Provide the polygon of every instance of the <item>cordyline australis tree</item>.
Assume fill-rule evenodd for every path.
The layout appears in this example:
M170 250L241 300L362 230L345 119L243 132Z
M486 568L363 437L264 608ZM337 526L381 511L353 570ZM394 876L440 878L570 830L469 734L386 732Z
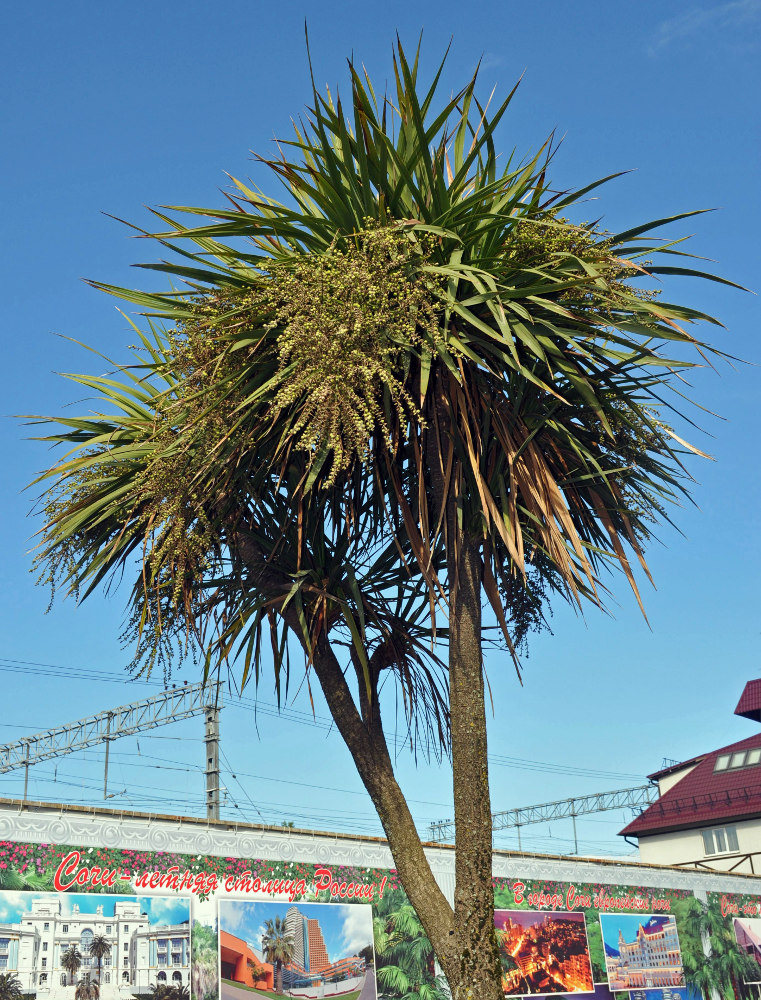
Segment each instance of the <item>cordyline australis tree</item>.
M129 635L136 641L136 664L148 669L191 647L201 650L207 670L239 662L243 680L260 679L265 647L271 645L278 696L288 687L291 650L301 649L380 816L403 884L457 999L500 996L500 966L494 930L481 605L488 601L512 658L553 592L578 605L603 602L602 569L620 568L637 593L629 556L644 564L643 547L666 504L683 494L683 444L670 428L665 390L708 350L684 328L709 317L643 290L656 274L698 274L680 266L677 246L648 236L668 219L613 234L563 215L595 185L560 195L548 184L549 143L529 161L498 166L493 136L513 94L492 115L476 100L475 77L455 96L435 105L441 67L428 91L418 90L418 65L396 47L394 94L377 99L368 76L351 65L351 106L318 93L304 123L267 164L289 192L281 203L236 181L228 211L170 208L155 239L171 252L170 261L149 266L185 283L183 291L151 294L98 285L140 306L150 318L131 366L118 366L118 378L71 377L96 393L95 415L63 419L46 439L71 448L46 474L45 523L40 558L46 580L80 596L126 573L133 581ZM453 907L436 885L392 766L378 697L388 678L401 693L411 740L452 756L456 829L456 889Z

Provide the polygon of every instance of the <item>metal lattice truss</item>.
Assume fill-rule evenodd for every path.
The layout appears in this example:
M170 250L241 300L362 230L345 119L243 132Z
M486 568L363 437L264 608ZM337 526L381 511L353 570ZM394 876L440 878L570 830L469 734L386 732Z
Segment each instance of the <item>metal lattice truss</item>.
M494 831L557 820L563 818L573 818L592 813L623 808L639 809L654 802L660 796L656 785L645 785L630 788L565 799L547 803L504 811L492 814L492 822ZM454 838L454 820L430 823L430 839L435 842L447 842Z
M130 735L202 714L209 710L221 708L221 687L217 682L205 685L199 683L171 689L144 700L103 712L88 718L26 737L14 743L0 746L0 774L57 757L104 742L108 743L113 739Z

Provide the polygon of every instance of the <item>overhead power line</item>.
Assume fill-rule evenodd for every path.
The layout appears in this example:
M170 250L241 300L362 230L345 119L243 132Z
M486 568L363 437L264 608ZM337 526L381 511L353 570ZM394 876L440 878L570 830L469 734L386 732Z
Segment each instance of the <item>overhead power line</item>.
M488 760L490 765L516 769L603 780L641 780L643 775L574 766L561 763L490 754ZM265 702L242 695L229 697L228 706L248 709L267 717L275 717L281 722L286 721L336 733L335 724L332 719L288 707ZM66 667L34 661L26 661L0 657L0 671L21 672L33 672L48 676L112 683L125 681L108 672L82 667ZM405 737L392 735L387 736L388 745L397 749L405 749L409 744ZM148 678L130 679L129 683L163 686L162 682Z
M587 814L622 808L640 808L655 801L660 794L654 784L635 787L575 797L542 804L508 810L491 814L493 831L516 828L518 832L518 842L520 848L520 829L527 825L546 822L570 817L573 821L574 843L578 853L578 841L576 833L576 818ZM453 820L430 823L431 841L446 842L454 836L455 825Z

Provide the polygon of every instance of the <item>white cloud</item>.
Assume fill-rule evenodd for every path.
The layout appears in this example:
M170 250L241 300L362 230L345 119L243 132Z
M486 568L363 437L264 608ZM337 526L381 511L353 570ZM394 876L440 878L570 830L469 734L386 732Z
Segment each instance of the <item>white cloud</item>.
M33 898L39 898L39 894L35 894L26 892L8 891L4 891L0 893L0 921L5 922L18 922L19 918L19 910L23 911L27 909L29 904Z
M217 914L217 901L213 895L203 900L193 897L192 904L192 914L193 918L202 924L213 928L216 926Z
M716 5L690 8L682 14L661 22L649 47L649 54L654 55L673 43L688 41L703 31L709 29L714 32L723 28L740 28L750 22L761 19L761 0L730 0Z
M243 929L250 908L247 904L231 901L224 901L220 907L220 924L221 928L229 933L236 934L236 931Z
M186 905L184 897L143 896L137 898L142 911L147 911L151 925L156 926L163 926L173 924L189 918L189 913L181 914Z
M342 939L346 957L358 954L359 950L372 942L371 907L366 905L352 905L345 907L345 914L342 932Z

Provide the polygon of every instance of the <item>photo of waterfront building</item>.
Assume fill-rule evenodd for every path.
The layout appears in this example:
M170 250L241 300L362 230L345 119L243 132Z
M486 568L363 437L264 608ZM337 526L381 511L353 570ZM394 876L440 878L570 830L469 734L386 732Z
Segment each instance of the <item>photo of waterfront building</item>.
M190 987L190 902L182 897L136 897L65 893L0 892L0 972L15 975L25 994L36 995L37 1000L73 1000L77 986L85 981L99 984L100 1000L126 1000L136 994L148 994L153 986ZM93 939L105 939L100 948L100 959L91 950ZM79 955L78 963L66 958L73 951Z
M738 918L734 918L734 931L738 946L755 960L759 968L758 976L744 981L754 983L761 982L761 919Z
M339 997L354 993L360 1000L376 1000L371 906L363 905L259 902L219 900L219 957L222 1000L251 1000L251 992L268 993L279 989L278 976L283 990L296 997Z
M610 989L614 991L679 987L684 985L683 967L675 917L658 915L600 914L603 943Z
M538 996L552 994L593 993L594 988L584 914L558 911L540 912L517 910L495 910L495 920L502 964L502 986L505 996L526 995Z
M629 1000L703 1000L701 992L692 987L684 986L670 988L633 990L629 992Z

